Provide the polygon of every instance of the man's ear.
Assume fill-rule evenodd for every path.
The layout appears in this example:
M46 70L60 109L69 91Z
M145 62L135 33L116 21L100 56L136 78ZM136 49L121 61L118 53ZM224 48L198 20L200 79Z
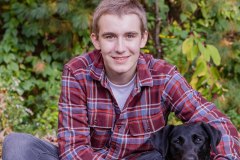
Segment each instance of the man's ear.
M140 48L144 48L147 42L148 38L148 31L144 31L143 35L142 33L141 45L140 43Z
M95 48L95 49L100 50L100 46L98 38L98 35L94 33L93 34L92 32L90 37L93 44Z

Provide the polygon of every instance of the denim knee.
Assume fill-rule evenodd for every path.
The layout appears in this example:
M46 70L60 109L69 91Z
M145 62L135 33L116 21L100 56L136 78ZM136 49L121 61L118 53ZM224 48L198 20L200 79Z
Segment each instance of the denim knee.
M43 159L39 157L45 156L50 157L45 159L58 159L57 151L57 147L56 147L41 140L31 135L22 133L11 133L4 139L3 146L3 160L36 160Z
M32 155L32 154L28 152L31 152L31 140L27 135L20 133L11 133L4 139L3 146L2 155L3 153L3 160L11 160L15 159L22 160L29 156L27 155Z

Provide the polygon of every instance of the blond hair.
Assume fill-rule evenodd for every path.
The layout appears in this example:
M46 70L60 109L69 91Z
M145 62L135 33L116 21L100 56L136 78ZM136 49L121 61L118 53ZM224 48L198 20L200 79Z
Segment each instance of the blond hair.
M101 16L107 14L117 15L120 16L130 14L136 14L139 18L141 22L141 32L143 33L147 30L147 26L146 13L143 7L139 1L137 0L102 0L101 2L95 10L94 15L93 13L92 31L93 33L98 34L99 30L98 22Z

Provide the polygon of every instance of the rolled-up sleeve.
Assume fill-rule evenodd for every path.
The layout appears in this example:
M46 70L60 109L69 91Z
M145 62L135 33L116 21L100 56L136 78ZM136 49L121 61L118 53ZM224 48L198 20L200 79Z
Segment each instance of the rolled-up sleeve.
M58 141L60 157L61 160L83 159L86 160L99 159L103 159L102 156L108 152L103 149L100 151L96 152L91 148L90 141L90 129L88 125L87 111L86 102L86 88L84 85L84 78L80 77L76 78L68 66L65 66L62 76L61 93L59 101L58 132Z

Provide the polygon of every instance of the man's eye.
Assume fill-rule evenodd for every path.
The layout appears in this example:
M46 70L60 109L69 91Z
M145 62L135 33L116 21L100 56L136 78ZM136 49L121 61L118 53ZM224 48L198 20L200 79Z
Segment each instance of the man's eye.
M136 36L132 34L128 34L127 37L129 39L131 39L135 37Z
M109 39L110 40L116 37L112 35L107 35L103 37L106 39Z

